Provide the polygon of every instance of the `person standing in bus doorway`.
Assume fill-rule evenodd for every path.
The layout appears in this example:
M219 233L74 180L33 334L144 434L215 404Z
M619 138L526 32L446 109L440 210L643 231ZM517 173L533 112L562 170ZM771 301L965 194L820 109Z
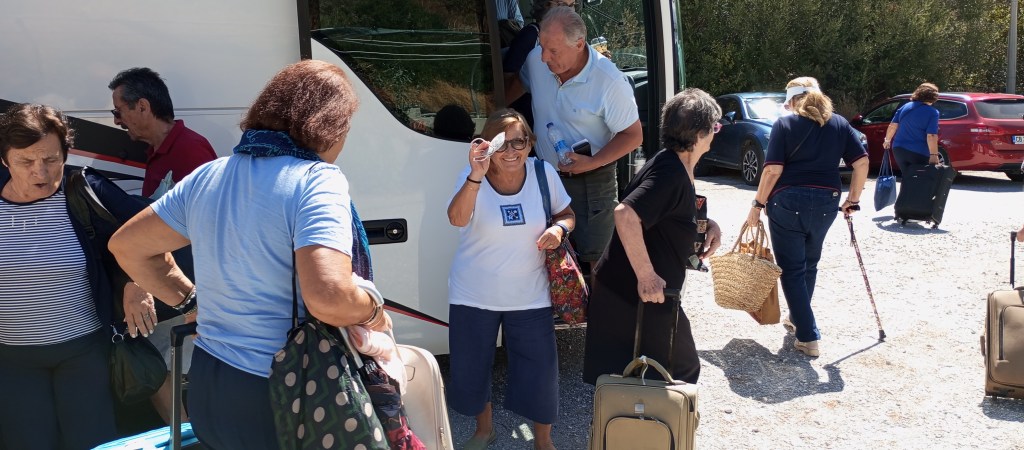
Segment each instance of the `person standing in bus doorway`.
M112 92L114 123L125 129L131 139L149 144L147 151L147 166L141 193L143 197L152 197L168 173L176 183L200 166L217 158L216 154L207 139L186 127L182 120L175 120L173 105L167 86L159 74L148 68L132 68L119 72L108 85ZM161 302L131 303L126 302L124 306L126 318L149 315L157 318L157 324L147 337L161 352L170 368L170 329L185 322L185 317L173 309L165 306ZM172 385L169 372L167 381L151 399L154 407L165 422L169 423L172 397ZM194 280L189 248L175 253L182 270ZM184 372L189 372L193 347L192 339L188 338L183 349ZM183 420L188 420L187 414L182 410Z
M528 93L524 93L522 84L517 75L524 65L527 57L532 50L538 46L538 39L541 21L548 10L557 6L564 6L575 9L575 0L537 0L533 2L530 15L535 21L522 28L503 52L502 63L505 80L506 95L516 100L508 102L508 107L514 109L523 115L531 129L535 127L532 108L532 96Z
M631 86L616 66L586 43L586 27L584 21L571 7L557 6L547 11L542 21L539 36L540 46L532 50L519 74L523 87L532 94L534 119L541 136L535 149L538 156L558 168L577 215L577 230L574 234L576 247L581 260L593 265L601 256L610 240L614 226L613 212L617 204L616 161L641 145L643 138L637 107ZM561 164L552 141L543 130L548 123L560 132L567 144L587 139L591 147L591 156L568 152L568 164Z

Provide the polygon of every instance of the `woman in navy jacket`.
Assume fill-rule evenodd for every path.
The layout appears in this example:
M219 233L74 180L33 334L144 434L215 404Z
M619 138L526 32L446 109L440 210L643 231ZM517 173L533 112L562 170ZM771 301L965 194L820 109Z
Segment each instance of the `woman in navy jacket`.
M152 304L154 299L128 280L112 286L106 264L116 264L105 246L117 225L91 215L88 225L74 216L65 195L66 181L73 172L64 165L74 138L65 116L52 107L19 103L0 116L0 257L0 353L0 396L10 405L23 406L0 408L0 427L5 448L86 449L115 438L114 403L110 388L109 355L113 324L123 324L123 318L115 317L113 305L115 289L121 290L130 301ZM85 170L85 182L115 217L125 221L145 205L94 171ZM150 332L155 316L139 324L144 334Z

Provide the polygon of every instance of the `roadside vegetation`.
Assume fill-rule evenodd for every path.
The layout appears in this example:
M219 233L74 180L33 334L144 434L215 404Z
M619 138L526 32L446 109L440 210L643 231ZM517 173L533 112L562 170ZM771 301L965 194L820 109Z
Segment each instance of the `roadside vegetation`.
M702 88L714 94L765 90L780 91L793 76L815 76L835 102L837 111L850 118L876 101L896 94L909 92L921 82L932 81L943 91L1005 92L1010 1L1004 0L850 0L842 2L813 0L687 0L681 6L683 44L686 68L686 85ZM1024 76L1017 76L1017 91L1024 87Z

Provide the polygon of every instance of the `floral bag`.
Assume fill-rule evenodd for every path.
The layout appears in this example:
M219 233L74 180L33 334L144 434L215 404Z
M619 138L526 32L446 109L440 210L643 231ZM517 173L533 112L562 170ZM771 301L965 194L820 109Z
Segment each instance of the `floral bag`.
M559 247L546 252L546 266L549 282L552 307L556 315L562 319L566 324L573 325L585 322L589 295L589 290L579 265L575 251L567 239L563 240ZM535 162L535 172L543 199L543 204L549 225L552 217L550 202L550 195L543 160L537 158Z

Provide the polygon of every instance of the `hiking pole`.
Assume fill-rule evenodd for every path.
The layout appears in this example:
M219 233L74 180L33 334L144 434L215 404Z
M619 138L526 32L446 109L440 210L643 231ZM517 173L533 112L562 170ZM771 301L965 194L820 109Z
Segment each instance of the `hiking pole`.
M879 333L879 342L884 341L886 336L884 332L870 286L863 261L855 235L852 220L852 216L848 214L844 214L846 220L850 231L851 239L851 245L854 247L866 288L874 313Z

